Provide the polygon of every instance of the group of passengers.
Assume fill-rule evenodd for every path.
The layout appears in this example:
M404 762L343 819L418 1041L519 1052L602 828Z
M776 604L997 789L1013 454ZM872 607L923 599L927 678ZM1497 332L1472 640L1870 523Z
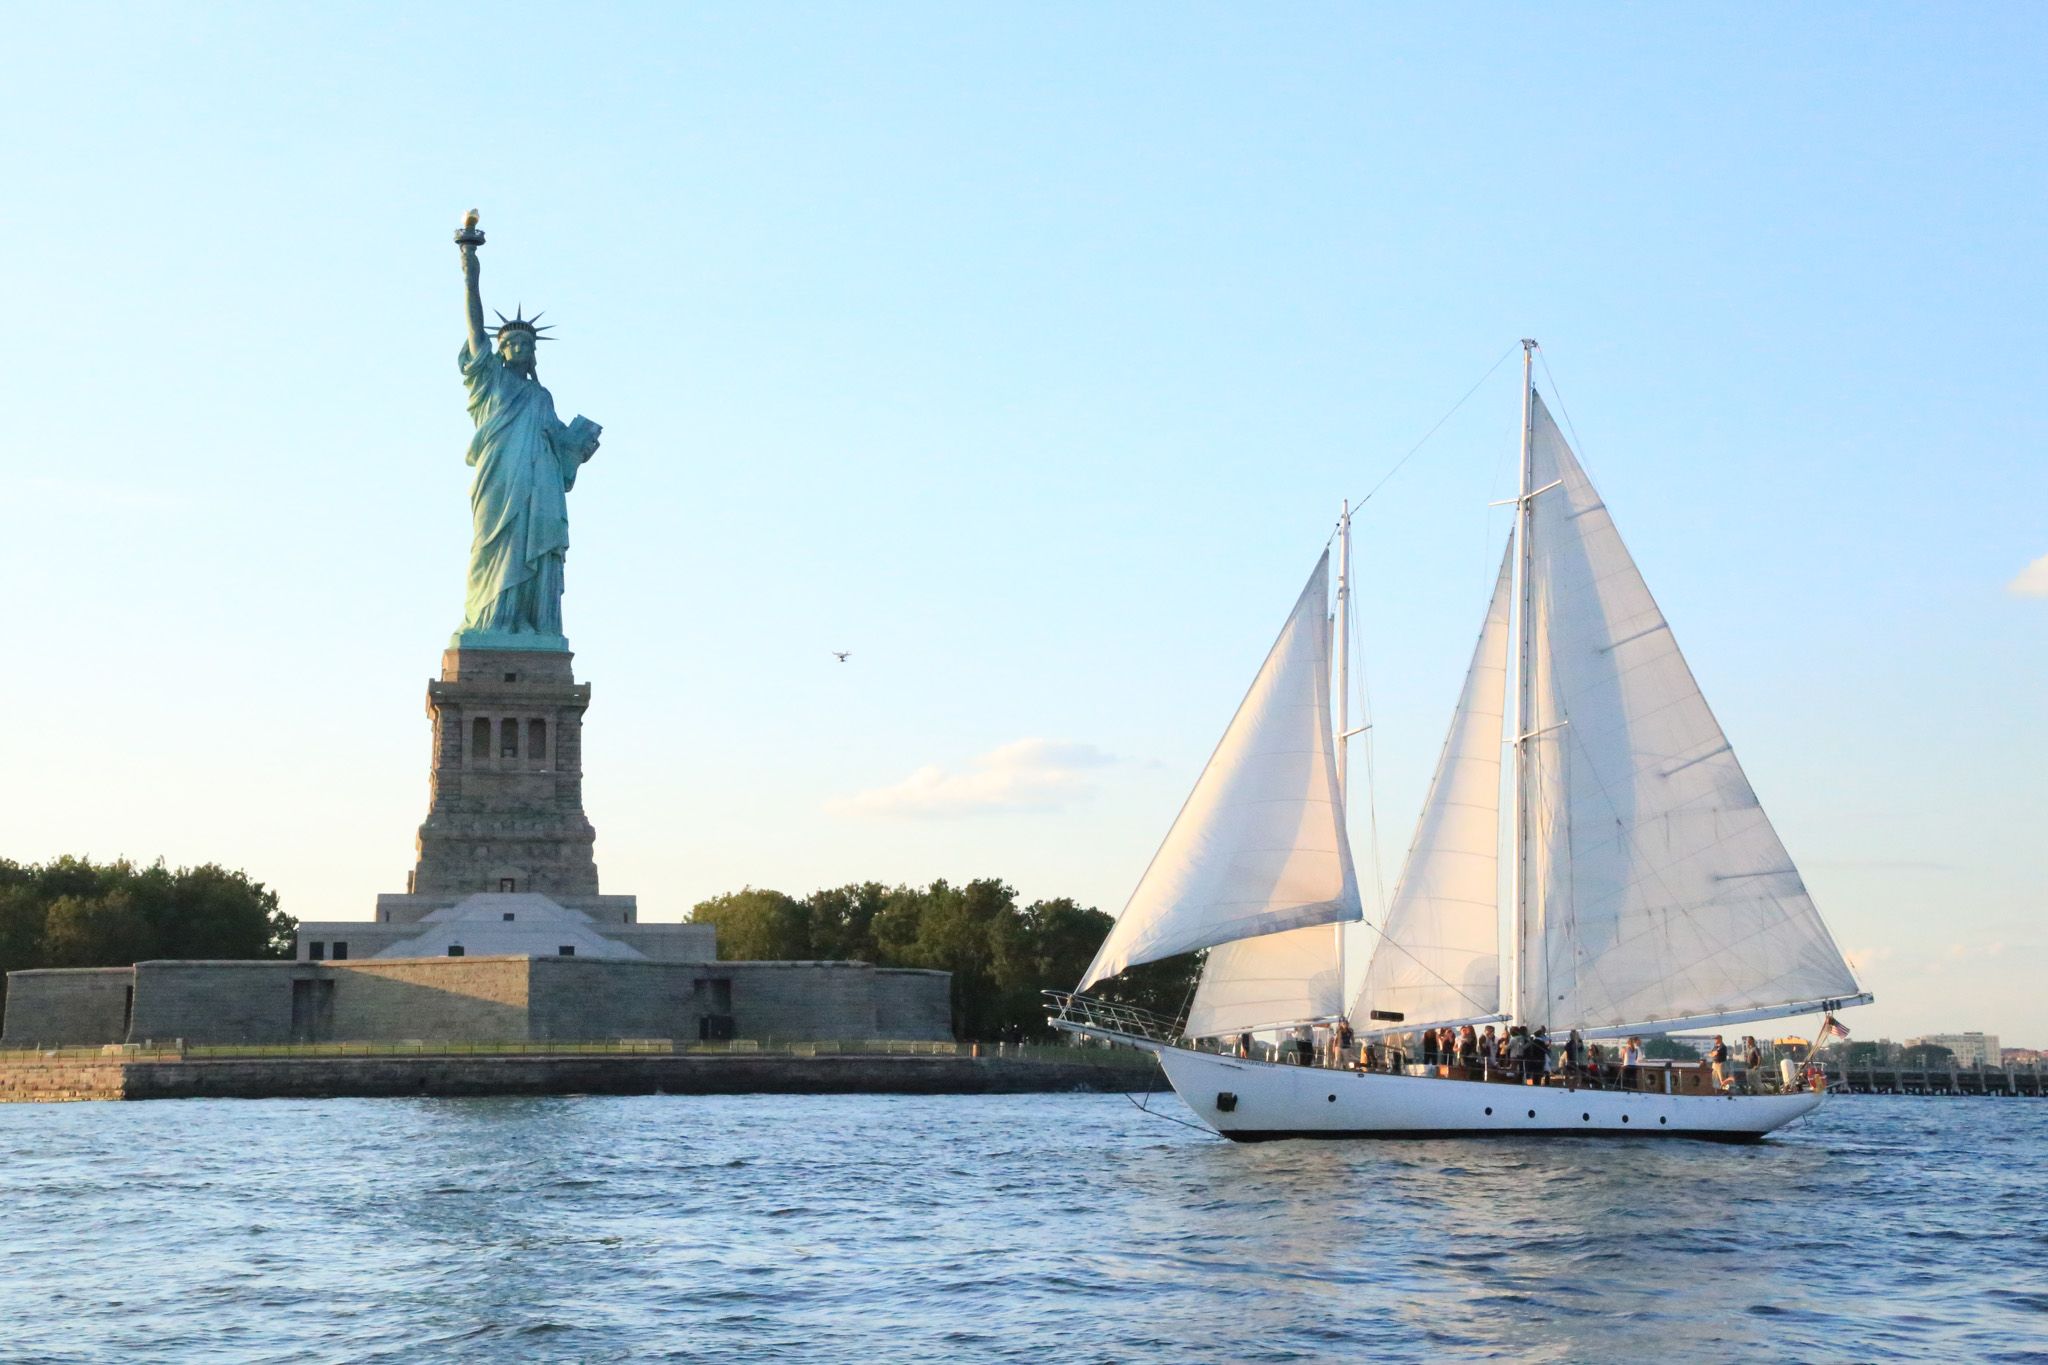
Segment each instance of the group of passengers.
M1739 1074L1730 1066L1730 1051L1721 1035L1715 1034L1707 1057L1713 1069L1714 1086L1718 1090L1733 1090L1739 1077L1752 1090L1756 1089L1758 1077L1762 1074L1763 1058L1761 1047L1754 1036L1744 1036L1740 1042L1744 1068Z
M1275 1059L1301 1065L1401 1074L1411 1067L1442 1068L1463 1078L1591 1088L1639 1089L1644 1056L1642 1041L1636 1036L1609 1050L1571 1030L1561 1042L1553 1041L1548 1030L1514 1026L1496 1030L1495 1024L1446 1026L1367 1039L1359 1046L1348 1020L1340 1019L1328 1026L1300 1025L1281 1038ZM1741 1039L1742 1072L1731 1065L1731 1051L1717 1034L1709 1057L1715 1090L1756 1089L1763 1065L1762 1049L1752 1036ZM1243 1058L1258 1055L1251 1032L1241 1033L1230 1051Z
M1366 1043L1355 1063L1358 1070L1401 1072L1414 1063L1429 1068L1454 1068L1473 1079L1565 1084L1590 1088L1637 1088L1643 1057L1641 1039L1632 1037L1610 1053L1597 1043L1588 1043L1575 1028L1560 1042L1552 1039L1548 1030L1514 1026L1499 1030L1489 1023L1482 1028L1467 1025L1423 1030L1411 1049L1409 1035L1397 1034Z

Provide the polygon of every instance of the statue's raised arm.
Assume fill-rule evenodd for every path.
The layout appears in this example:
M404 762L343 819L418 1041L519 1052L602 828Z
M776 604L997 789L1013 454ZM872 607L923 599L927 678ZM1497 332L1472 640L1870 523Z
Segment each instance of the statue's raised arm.
M465 278L467 324L472 354L480 356L490 349L490 340L485 326L480 295L478 248L485 243L485 235L478 226L479 212L473 208L466 214L463 225L455 234L455 241L458 246Z

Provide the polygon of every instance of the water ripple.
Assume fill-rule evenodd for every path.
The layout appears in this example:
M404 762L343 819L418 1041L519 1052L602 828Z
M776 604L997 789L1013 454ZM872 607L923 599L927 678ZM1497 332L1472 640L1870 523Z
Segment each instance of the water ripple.
M1137 1113L1118 1096L590 1098L0 1106L1 1358L8 1361L995 1361L1113 1361L1983 1359L2048 1361L2048 1216L2033 1184L2048 1152L2048 1104L1869 1097L1832 1103L1814 1122L1755 1148L1564 1141L1229 1145Z

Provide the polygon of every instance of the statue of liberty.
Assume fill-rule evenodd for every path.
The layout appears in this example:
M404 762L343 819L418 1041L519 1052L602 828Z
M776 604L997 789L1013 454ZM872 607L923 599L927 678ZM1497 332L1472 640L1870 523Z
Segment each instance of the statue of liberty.
M473 524L464 623L451 644L458 647L567 650L561 619L564 559L569 545L566 498L581 465L595 453L602 428L580 415L566 425L557 418L552 396L536 378L535 355L544 330L518 308L509 321L499 312L494 345L486 327L479 289L478 249L485 240L473 209L456 235L466 282L468 337L458 356L476 429L465 460L475 471L470 491Z

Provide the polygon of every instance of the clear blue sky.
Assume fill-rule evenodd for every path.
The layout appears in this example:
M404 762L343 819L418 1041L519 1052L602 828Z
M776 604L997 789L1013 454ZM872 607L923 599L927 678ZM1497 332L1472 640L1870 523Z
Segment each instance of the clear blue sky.
M667 920L722 889L986 875L1116 908L1150 855L1349 495L1368 489L1520 335L1540 337L1590 467L1817 898L1881 1002L1851 1019L1859 1037L1978 1027L2047 1045L2048 599L2008 589L2048 548L2044 351L2048 10L2015 4L1681 13L1668 7L511 5L17 7L0 58L0 291L9 434L0 444L8 741L0 854L220 860L273 883L300 917L367 917L377 891L401 889L427 793L423 687L458 616L468 535L456 218L482 208L486 303L544 308L561 327L541 371L562 406L607 428L573 496L566 624L595 700L587 725L587 791L605 883ZM1396 871L1496 564L1518 420L1510 361L1368 506L1358 528L1384 876Z

